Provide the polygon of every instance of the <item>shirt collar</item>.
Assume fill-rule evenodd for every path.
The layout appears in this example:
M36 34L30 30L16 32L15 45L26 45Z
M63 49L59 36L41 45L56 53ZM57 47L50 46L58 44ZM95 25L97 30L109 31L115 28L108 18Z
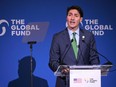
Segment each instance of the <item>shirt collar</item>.
M70 36L71 34L72 36L73 31L72 31L68 28L67 28ZM79 26L75 32L78 36L79 34Z

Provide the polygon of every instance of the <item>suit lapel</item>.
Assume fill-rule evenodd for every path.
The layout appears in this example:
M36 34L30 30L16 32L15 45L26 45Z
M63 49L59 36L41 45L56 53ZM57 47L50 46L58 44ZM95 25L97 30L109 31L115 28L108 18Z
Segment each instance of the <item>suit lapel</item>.
M66 43L64 44L67 45L67 43L69 47L70 46L69 52L71 56L71 58L75 61L76 60L73 50L71 43L70 36L69 38L68 30L66 28L63 34L63 38Z
M83 30L81 28L79 31L79 50L78 55L78 59L83 58L82 56L83 54L82 55L83 50L83 46L82 37L84 34Z

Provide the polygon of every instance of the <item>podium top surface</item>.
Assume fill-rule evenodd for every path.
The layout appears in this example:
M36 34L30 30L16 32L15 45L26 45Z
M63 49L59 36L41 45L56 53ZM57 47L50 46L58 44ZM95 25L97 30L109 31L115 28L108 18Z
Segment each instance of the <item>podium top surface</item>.
M68 67L71 69L100 69L104 67L105 68L112 67L112 65L83 65L79 66L75 65L72 65ZM65 66L64 64L63 66Z
M61 70L69 68L67 69L71 70L73 69L76 70L97 70L95 69L100 70L101 70L101 75L103 76L107 76L108 73L110 68L113 66L111 65L77 65L79 66L75 65L60 65L57 70L56 70L54 74L56 75L54 76L65 76L69 75L69 73L65 74L61 72L63 71Z

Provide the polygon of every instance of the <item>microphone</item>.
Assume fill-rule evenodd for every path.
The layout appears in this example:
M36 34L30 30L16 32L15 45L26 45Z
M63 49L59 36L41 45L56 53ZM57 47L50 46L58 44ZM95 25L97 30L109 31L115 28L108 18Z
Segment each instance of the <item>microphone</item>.
M36 41L28 41L30 42L26 42L29 44L36 44Z
M63 61L65 57L65 56L69 50L71 46L72 41L73 43L73 39L71 39L70 43L71 41L71 43L66 45L66 48L64 52L62 57L61 58L61 64L64 64Z
M111 63L110 60L106 57L100 53L96 50L92 48L89 48L91 49L104 58L106 58L104 59L108 61L102 65L112 65L112 61ZM82 42L86 44L88 48L90 47L88 45L85 41L85 36L83 34L82 38Z
M63 63L63 61L65 57L65 56L69 50L71 46L71 44L73 41L73 40L72 38L69 44L66 44L66 46L62 56L60 61L60 65L67 65ZM54 71L55 70L51 68L54 64L48 63L50 64L48 64L51 69ZM57 67L56 65L55 67ZM59 62L59 61L58 60L58 62Z
M30 44L30 49L32 49L32 45L38 43L35 41L30 41L26 43L29 44Z

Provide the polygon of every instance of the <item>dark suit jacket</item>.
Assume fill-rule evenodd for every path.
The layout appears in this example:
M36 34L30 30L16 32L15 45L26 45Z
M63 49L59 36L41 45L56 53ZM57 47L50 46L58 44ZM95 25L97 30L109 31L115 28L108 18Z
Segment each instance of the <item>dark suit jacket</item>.
M51 69L53 72L57 70L58 66L63 64L70 65L95 65L99 64L99 58L96 52L93 50L91 49L95 49L96 51L96 46L95 42L94 35L90 32L89 31L80 29L79 32L79 48L77 61L74 54L73 49L71 45L71 42L69 37L68 30L66 29L62 31L54 35L53 38L50 51L50 56L49 65ZM57 78L56 87L65 87L65 81L63 80L66 80L60 77ZM82 40L82 36L85 36L84 43Z

